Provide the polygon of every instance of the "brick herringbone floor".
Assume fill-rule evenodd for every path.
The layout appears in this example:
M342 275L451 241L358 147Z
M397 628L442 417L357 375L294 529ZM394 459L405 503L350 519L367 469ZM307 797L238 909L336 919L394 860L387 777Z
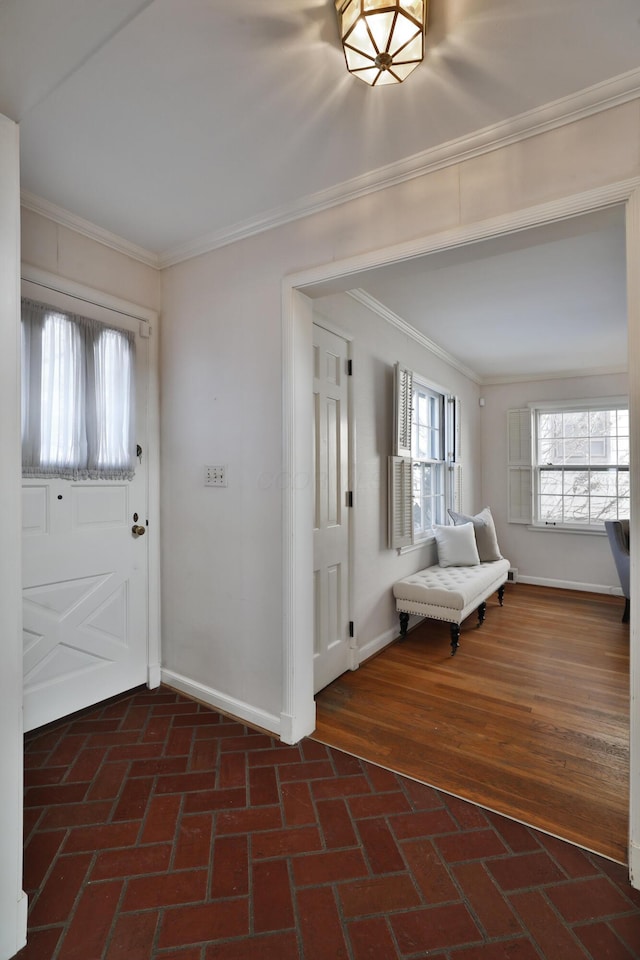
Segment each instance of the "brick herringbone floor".
M431 957L443 960L631 960L640 956L640 895L629 886L624 868L494 814L310 740L291 748L168 691L139 690L29 735L25 746L25 887L30 897L30 939L19 960L389 960Z

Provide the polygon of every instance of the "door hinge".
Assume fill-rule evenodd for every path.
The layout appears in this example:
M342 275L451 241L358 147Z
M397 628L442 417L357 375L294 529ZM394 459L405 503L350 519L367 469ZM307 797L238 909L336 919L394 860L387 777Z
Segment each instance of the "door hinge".
M349 621L349 637L352 638L354 637L354 621Z
M353 493L352 491L348 491L346 495L346 501L347 507L352 508L353 506Z
M353 363L352 359L348 359L347 362L347 375L352 377L353 373Z

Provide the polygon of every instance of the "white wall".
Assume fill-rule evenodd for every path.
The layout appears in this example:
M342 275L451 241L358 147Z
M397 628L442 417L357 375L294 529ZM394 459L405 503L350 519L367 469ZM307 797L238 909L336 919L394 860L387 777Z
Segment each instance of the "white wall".
M355 429L356 458L353 524L354 580L352 587L352 611L360 660L365 659L398 635L398 620L391 589L394 581L437 561L435 542L403 554L388 547L387 516L387 458L392 452L393 414L393 364L398 360L429 382L459 397L462 411L462 454L464 482L463 505L472 510L479 500L480 482L479 392L477 385L449 364L345 293L314 301L314 316L318 323L325 321L352 337L353 377L351 381Z
M532 529L526 525L507 523L507 438L506 413L508 409L526 407L530 401L564 400L628 395L628 379L626 375L618 375L577 377L561 380L532 381L482 387L485 403L481 416L482 454L482 497L492 507L502 551L518 569L520 577L562 586L574 586L579 589L588 588L605 592L620 586L606 535L595 533L572 534L564 532Z
M265 725L277 731L283 700L282 651L283 642L282 485L305 480L282 476L282 278L324 264L484 220L640 175L640 104L637 100L316 214L164 270L162 363L163 591L165 661L174 675L186 678L203 695L223 696L230 707L260 710ZM228 489L204 489L203 468L206 463L229 465Z
M282 475L280 281L290 257L262 237L253 256L235 246L222 249L214 257L200 257L167 272L163 297L163 316L170 318L161 340L161 383L163 543L163 589L169 592L163 604L164 663L170 684L180 685L181 678L204 685L232 712L244 717L243 704L250 705L252 721L268 728L278 727L281 705L282 663L282 484L290 481ZM205 464L228 466L227 488L204 488ZM190 693L206 693L190 686Z
M139 261L57 223L37 213L23 208L21 213L22 243L21 259L23 263L141 306L158 311L160 307L161 284L159 271Z

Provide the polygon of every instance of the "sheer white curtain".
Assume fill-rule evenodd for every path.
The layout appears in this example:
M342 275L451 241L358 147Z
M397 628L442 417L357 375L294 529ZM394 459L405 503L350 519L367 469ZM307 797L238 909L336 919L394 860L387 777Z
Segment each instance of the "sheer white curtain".
M102 328L92 340L90 347L93 363L88 365L90 370L89 385L95 408L92 412L92 419L96 428L89 430L89 466L102 474L130 470L132 462L130 441L133 406L132 342L123 336L122 332L111 329Z
M59 477L75 479L131 479L134 473L134 359L135 341L132 334L74 314L64 313L34 301L22 300L22 429L23 473L24 477Z

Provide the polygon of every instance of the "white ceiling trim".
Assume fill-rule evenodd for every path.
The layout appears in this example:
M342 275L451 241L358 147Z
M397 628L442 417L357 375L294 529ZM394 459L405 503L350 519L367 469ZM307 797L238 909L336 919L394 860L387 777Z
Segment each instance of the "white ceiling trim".
M562 380L596 376L627 374L629 369L625 366L610 366L612 367L582 368L570 370L528 374L496 376L491 375L481 379L480 384L484 386L496 386L514 383L537 382L548 380Z
M445 167L489 152L590 116L640 97L640 69L636 69L525 113L355 178L217 232L206 235L160 253L151 252L27 191L21 193L21 206L156 269L162 269L287 223Z
M110 248L156 269L161 268L158 255L112 233L52 203L24 190L21 193L21 206L28 210L41 215L88 238L96 241Z
M392 311L375 298L371 296L363 289L354 289L346 292L349 296L396 328L402 333L409 337L433 354L457 370L470 380L478 385L482 383L482 378L474 371Z
M165 251L159 255L160 266L164 268L270 229L454 164L489 152L590 116L640 97L640 69L635 69L538 108L430 149L306 197L235 225Z

